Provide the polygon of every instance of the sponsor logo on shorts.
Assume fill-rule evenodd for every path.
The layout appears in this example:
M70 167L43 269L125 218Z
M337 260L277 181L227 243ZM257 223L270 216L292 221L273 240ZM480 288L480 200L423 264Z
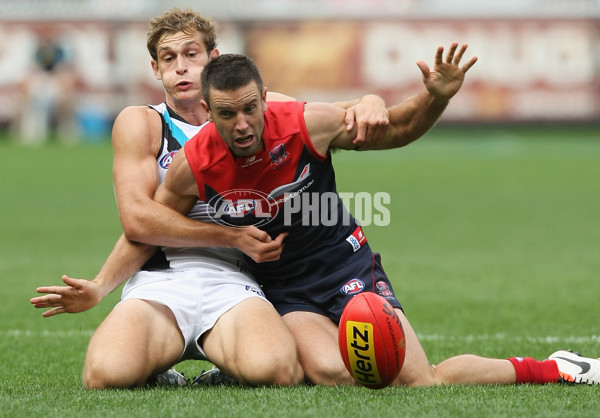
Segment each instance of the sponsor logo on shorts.
M354 252L358 251L366 242L366 237L363 232L361 227L359 225L354 231L346 240L352 247Z
M365 285L363 281L357 278L353 278L347 282L340 288L340 292L347 295L353 295L361 292L365 287Z
M159 163L160 167L165 168L163 169L168 169L172 161L174 156L178 151L179 150L174 150L167 154L162 158L160 159Z
M263 291L256 287L252 286L246 285L245 288L246 291L250 291L264 298L265 298L265 293L264 295Z
M388 285L385 281L378 281L375 286L376 286L377 292L380 295L384 297L389 297L393 296L393 293Z

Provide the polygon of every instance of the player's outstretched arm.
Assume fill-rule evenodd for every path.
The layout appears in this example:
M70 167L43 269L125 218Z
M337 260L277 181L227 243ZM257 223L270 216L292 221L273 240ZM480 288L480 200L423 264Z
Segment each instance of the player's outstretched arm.
M435 98L442 101L444 100L448 101L459 91L462 86L466 72L476 63L478 57L473 57L464 64L460 64L468 46L466 43L459 46L458 42L453 42L450 47L445 57L443 56L444 50L444 46L439 46L436 51L433 68L430 69L428 65L423 61L417 61L417 65L421 71L423 76L423 82L428 92Z
M357 146L356 141L357 131L356 127L350 131L345 130L343 112L337 107L324 103L310 103L305 106L304 116L307 128L312 141L317 151L324 154L331 148L367 150L372 149L386 149L402 147L417 139L429 130L439 118L447 106L450 100L460 89L463 83L465 74L477 61L476 57L471 58L467 63L461 65L462 58L467 48L467 44L463 44L460 49L455 41L451 46L444 57L444 47L437 47L432 69L424 61L418 61L417 64L422 74L425 90L418 94L389 109L390 124L383 129L383 138L379 141L370 142Z
M130 242L122 235L98 274L93 280L71 278L64 274L62 279L66 286L43 286L36 289L38 293L45 295L29 299L35 308L53 308L44 312L42 316L47 317L63 313L76 313L85 311L95 306L108 294L114 290L137 271L156 249L152 246Z
M389 113L386 105L384 101L381 97L374 95L367 95L359 99L332 103L334 105L343 109L346 111L346 128L348 132L352 132L355 127L357 128L356 135L354 142L356 146L373 143L377 143L383 136L386 128L389 124ZM296 99L290 96L275 92L267 92L267 101L296 101Z
M36 288L37 292L45 295L36 297L30 299L30 303L36 308L44 309L52 308L42 313L43 317L48 317L63 313L76 313L85 311L97 305L102 298L102 291L99 285L89 280L72 278L63 274L62 279L66 286L45 286Z
M360 146L366 144L373 144L372 147L381 140L385 134L385 130L389 124L389 112L383 99L375 95L366 95L359 100L346 103L335 103L335 105L346 109L346 114L345 119L347 133L353 132L356 126L356 135L352 143L356 146Z
M396 148L409 144L420 137L433 127L446 108L451 98L459 91L463 84L466 72L476 63L478 57L473 57L463 64L461 62L468 45L453 42L444 57L444 46L437 47L434 59L434 65L430 68L424 61L418 60L417 65L421 72L425 90L418 94L408 98L399 104L390 108L390 126L386 130L381 141L358 144L356 140L353 145L359 145L359 150ZM348 148L345 138L341 138L341 143L332 145L342 148Z

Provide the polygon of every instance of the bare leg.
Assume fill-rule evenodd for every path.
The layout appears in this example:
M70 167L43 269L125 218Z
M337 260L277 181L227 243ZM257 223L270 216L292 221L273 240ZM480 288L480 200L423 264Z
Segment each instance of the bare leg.
M339 349L338 338L338 327L329 318L315 313L296 311L284 315L284 320L294 336L298 345L299 356L307 381L314 384L332 385L343 384L353 385L354 381L344 365Z
M259 298L252 297L243 301L220 317L213 328L203 336L203 347L208 358L224 372L234 377L243 384L258 385L296 385L302 382L303 374L299 363L296 344L292 335L277 312L272 305Z
M395 309L401 321L405 335L406 351L405 360L399 375L394 384L398 385L419 386L427 386L436 384L436 369L431 366L417 336L405 315L401 310Z
M439 383L448 384L516 384L516 375L514 367L509 360L488 358L468 354L464 354L442 361L436 368Z
M509 360L485 358L467 354L451 358L440 363L437 367L431 366L414 330L403 313L396 309L404 329L406 345L406 355L404 364L399 375L394 384L410 386L428 386L440 384L456 384L515 383L516 379L514 368ZM284 320L294 335L298 345L300 359L307 380L312 383L330 385L354 383L343 363L338 344L338 327L330 320L324 316L308 312L292 312L284 316Z
M397 380L398 384L413 386L423 386L437 384L507 384L516 382L516 376L514 368L508 359L491 359L468 354L456 356L445 360L435 367L430 366L424 351L413 329L406 317L400 310L396 309L403 325L406 342L406 356L404 365Z
M136 299L132 299L119 304L104 320L91 338L86 355L83 376L84 386L90 389L124 388L144 385L150 376L164 371L173 366L183 352L184 342L172 312L163 305Z

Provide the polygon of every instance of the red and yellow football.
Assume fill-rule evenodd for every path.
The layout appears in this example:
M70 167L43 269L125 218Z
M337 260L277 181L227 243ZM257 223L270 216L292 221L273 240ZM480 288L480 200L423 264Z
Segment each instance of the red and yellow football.
M403 329L397 313L383 297L371 292L363 292L353 297L348 303L343 311L339 326L339 344L342 357L347 368L357 383L372 389L381 389L392 383L399 373L404 362L405 354L405 341Z

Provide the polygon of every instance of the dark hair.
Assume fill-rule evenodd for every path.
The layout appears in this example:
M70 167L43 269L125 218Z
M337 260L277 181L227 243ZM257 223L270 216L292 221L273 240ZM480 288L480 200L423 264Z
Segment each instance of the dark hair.
M204 98L210 109L210 91L211 87L222 91L232 91L249 84L250 82L255 81L259 90L262 95L263 86L263 82L258 69L252 60L247 56L236 54L223 54L212 59L207 63L202 72L201 77L202 93Z
M171 35L178 32L183 32L192 36L196 32L201 34L207 53L209 53L216 48L216 23L202 16L191 9L181 10L176 7L168 11L151 19L148 26L147 44L147 48L153 60L157 61L157 46L161 39L167 35Z

